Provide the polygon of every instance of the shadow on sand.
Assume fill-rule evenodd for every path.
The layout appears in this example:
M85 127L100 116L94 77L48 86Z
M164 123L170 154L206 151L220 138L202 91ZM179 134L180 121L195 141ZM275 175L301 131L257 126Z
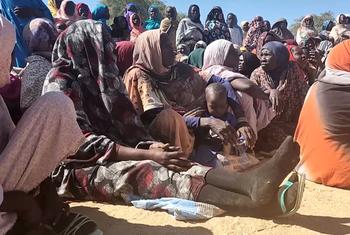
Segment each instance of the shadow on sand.
M338 235L345 234L350 234L350 225L345 225L350 223L350 217L346 218L331 217L325 216L304 215L296 214L295 216L288 218L279 219L273 221L277 224L283 224L299 226L319 233L328 234L334 234Z
M149 235L162 234L173 235L177 234L184 235L214 235L211 231L205 228L201 227L177 227L168 225L162 226L155 226L140 224L130 223L124 219L116 218L112 217L105 213L98 210L98 208L92 208L88 207L79 206L71 209L74 211L85 215L96 221L102 231L104 231L104 235L113 235L117 234L132 235Z

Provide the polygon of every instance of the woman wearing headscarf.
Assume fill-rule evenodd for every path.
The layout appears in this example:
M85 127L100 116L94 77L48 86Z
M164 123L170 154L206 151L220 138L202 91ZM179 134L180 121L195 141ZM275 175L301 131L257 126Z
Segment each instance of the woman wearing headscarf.
M263 21L264 27L264 31L269 32L271 29L271 25L270 21L266 20Z
M248 78L250 78L251 75L254 70L260 66L260 61L257 56L253 53L246 51L240 55L239 60L238 72L242 74Z
M160 28L162 32L166 32L169 36L169 38L171 41L173 49L176 50L176 33L178 28L179 22L177 19L177 12L176 8L171 6L167 6L165 12L166 17L161 21L161 23Z
M47 179L50 174L61 161L77 151L84 138L78 125L75 120L76 116L72 102L65 95L58 93L51 93L39 98L23 115L17 126L12 121L7 108L1 96L0 97L0 212L0 234L59 234L64 231L77 234L92 234L97 231L96 224L84 216L67 212L67 208L57 196L55 188ZM15 29L0 13L0 51L1 55L0 62L0 88L9 82L9 74L11 62L11 54L15 44ZM51 133L60 133L58 136Z
M349 75L350 69L350 53L350 40L346 40L333 48L330 52L327 60L325 73L320 76L318 80L310 89L301 112L297 128L295 134L295 139L299 144L301 148L301 161L298 167L300 172L306 173L306 178L314 182L338 188L350 189L350 177L349 126L350 108L349 103L343 101L350 97L350 79Z
M118 72L113 60L112 52L113 44L107 30L100 23L86 20L75 23L59 36L55 46L53 57L53 68L47 78L51 84L51 89L58 88L70 96L74 103L78 116L78 123L87 137L87 141L81 147L79 152L60 165L53 174L54 181L58 183L60 193L64 196L84 200L92 199L102 201L113 202L121 198L128 202L134 198L155 199L163 197L172 197L209 203L226 208L255 208L254 213L263 212L264 206L269 207L272 215L296 213L302 194L295 193L304 185L294 180L289 188L279 188L280 184L296 165L298 160L298 147L293 143L291 138L286 139L278 152L272 159L253 170L242 173L229 173L221 169L211 169L198 165L193 165L181 157L183 153L177 152L178 148L159 144L150 150L128 148L126 143L135 144L142 135L134 129L137 118L132 111L132 106L126 95L121 82L118 77ZM160 30L151 30L141 35L136 44L136 49L143 49L142 53L136 52L135 57L136 64L147 57L147 54L157 48L160 50L159 39L153 41L152 36L160 37ZM95 50L87 51L82 49L92 44L96 45ZM174 114L168 110L161 118L169 118ZM143 65L158 60L152 58L142 63ZM167 68L160 64L154 64L157 69ZM92 56L96 56L100 60L94 60ZM285 194L292 199L287 201ZM170 61L163 60L165 64L170 63ZM73 46L72 41L78 42ZM279 195L280 200L274 199ZM113 122L107 121L113 118ZM150 40L140 40L144 38Z
M55 18L55 22L56 28L57 28L59 33L66 29L68 26L74 23L81 18L80 17L79 15L78 15L75 3L72 1L67 0L63 0L61 4L60 8L57 13Z
M256 147L257 150L269 153L276 149L281 144L281 140L287 136L293 134L294 132L299 115L308 87L304 79L297 76L301 73L296 72L299 69L294 62L289 62L289 53L286 47L280 42L273 41L264 45L260 54L261 66L255 70L251 76L251 80L255 82L259 86L269 95L272 104L272 108L276 111L277 115L268 126L259 132L258 141Z
M176 34L176 45L183 44L184 44L188 45L191 51L192 51L194 47L197 42L203 40L203 36L204 28L200 20L200 10L199 6L195 5L191 5L189 8L187 17L181 20L178 27Z
M123 76L126 71L132 66L133 62L133 53L135 44L133 42L127 41L121 41L117 43L116 42L115 53L115 54L117 58L116 63L119 70L120 76Z
M333 47L335 42L333 38L329 36L332 29L335 25L333 21L329 20L326 20L323 25L322 30L319 35L319 37L321 41L317 49L319 49L318 50L322 57L321 60L323 64L324 64L330 51Z
M243 41L244 41L250 28L249 22L247 21L242 21L240 24L241 27L243 32Z
M282 19L277 20L272 27L271 31L275 33L282 41L290 40L294 40L294 36L288 29L288 23L286 19L284 18L280 18Z
M131 18L133 14L138 14L138 9L136 4L134 3L127 3L127 4L124 11L124 16L126 19L128 23L129 29L130 30L132 30L131 23L132 18Z
M249 32L248 30L247 35L245 38L243 42L243 46L249 51L254 51L252 50L256 49L257 43L260 36L264 31L263 18L260 16L258 16L254 18L250 25Z
M209 83L225 83L228 89L232 89L229 83L222 79L200 71L187 64L175 62L175 54L171 47L167 34L158 30L142 33L136 43L134 53L134 65L128 70L124 76L124 82L127 88L129 96L136 110L146 124L150 124L149 129L152 136L165 136L164 131L167 127L161 122L154 124L155 122L172 118L177 117L177 114L171 113L167 117L158 113L161 111L166 113L170 108L182 115L204 105L204 90ZM178 127L172 127L173 131L178 129L182 135L182 139L187 139L186 145L182 148L186 155L190 154L193 149L193 137L188 135L188 131L186 125L182 126ZM242 123L246 124L243 111L241 112L241 108L237 107L237 117ZM233 100L239 105L236 97L232 97Z
M205 35L205 40L207 44L209 44L214 41L220 39L225 39L231 41L230 31L229 30L227 25L225 21L224 15L222 10L221 7L215 6L209 13L206 20L204 33Z
M16 43L14 51L14 61L16 66L24 68L26 64L25 60L29 54L27 46L23 40L23 29L32 19L40 17L46 18L50 20L53 20L52 16L49 10L45 4L40 0L4 0L0 2L3 15L15 26L16 32Z
M230 34L232 43L237 45L242 46L243 40L243 32L240 26L238 26L238 22L236 14L230 13L227 15L227 19L226 21Z
M141 19L139 15L135 13L136 14L132 14L130 19L131 19L130 23L131 29L130 36L130 40L131 42L135 42L139 35L144 32L144 29L141 24Z
M330 38L331 36L334 40L334 42L337 42L343 33L350 31L350 24L347 23L347 18L345 14L339 14L341 15L337 16L336 22L336 26L333 27L330 33Z
M256 46L256 50L255 48L252 52L256 54L258 57L258 58L260 57L260 53L262 48L265 44L269 42L274 41L282 42L281 40L274 32L270 31L265 31L267 32L263 32L259 37Z
M311 37L315 37L318 35L317 31L314 26L314 22L313 17L312 15L307 15L302 19L300 27L298 28L296 38L295 38L297 43L299 44L302 42L300 41L306 40Z
M92 19L92 14L88 5L84 3L80 3L76 5L76 9L78 16L80 16L81 19Z
M161 19L162 17L160 13L159 8L155 5L151 5L148 10L149 16L149 18L144 22L144 26L145 30L149 30L158 29L160 28Z
M56 17L57 12L60 8L60 6L63 0L48 0L48 7L53 17Z
M207 73L221 77L230 82L231 86L239 93L239 101L250 126L254 132L253 136L257 135L258 131L267 126L275 114L268 107L269 103L264 101L264 100L268 101L268 96L255 84L246 77L236 72L238 69L239 57L239 53L230 41L220 39L207 46L204 57L203 71ZM251 137L246 140L250 143L250 147L254 146L256 138ZM256 111L253 106L253 98L257 100L257 107Z
M115 42L124 41L128 41L130 38L130 34L128 24L126 18L123 16L119 16L114 18L113 23L111 26L112 30L111 35Z
M78 15L75 3L73 1L67 0L63 0L61 5L57 13L55 18L61 20L69 21L73 23L74 22L77 20L78 20Z
M109 20L110 16L109 7L103 4L98 4L95 8L92 13L92 19L98 21L102 23L109 28L109 26L107 24L107 20Z
M23 37L29 49L31 55L27 59L27 65L23 71L21 75L22 79L21 94L20 105L22 110L26 110L28 108L41 96L43 88L44 81L46 76L50 70L52 66L51 59L53 46L57 38L58 34L53 23L45 19L40 18L32 20L24 29L23 32Z

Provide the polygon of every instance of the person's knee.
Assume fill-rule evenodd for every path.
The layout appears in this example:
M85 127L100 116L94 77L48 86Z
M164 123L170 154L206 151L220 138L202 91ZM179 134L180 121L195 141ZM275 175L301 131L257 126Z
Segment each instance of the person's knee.
M64 113L64 115L69 116L75 116L75 109L72 100L62 92L49 92L39 98L38 103L38 105L44 105L47 112L52 112L57 114L61 114Z

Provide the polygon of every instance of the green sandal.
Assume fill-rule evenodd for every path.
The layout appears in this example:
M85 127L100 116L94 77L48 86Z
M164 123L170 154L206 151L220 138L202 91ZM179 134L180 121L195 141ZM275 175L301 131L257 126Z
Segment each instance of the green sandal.
M287 191L297 182L292 182L289 180L286 181L282 186L282 187L285 186L286 187L279 196L279 203L283 213L280 217L289 217L295 215L296 213L299 209L301 205L302 200L305 187L305 174L298 174L298 173L294 171L293 174L296 174L298 177L298 188L296 197L297 197L293 208L292 209L288 211L285 204L285 198Z

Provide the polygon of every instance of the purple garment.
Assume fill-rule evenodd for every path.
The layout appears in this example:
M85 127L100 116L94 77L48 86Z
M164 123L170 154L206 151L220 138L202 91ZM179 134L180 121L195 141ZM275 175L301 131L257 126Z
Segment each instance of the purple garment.
M131 11L132 8L137 9L137 7L135 3L128 3L124 12L124 17L126 18L130 32L132 29L130 22L131 18L131 17L133 14L138 13L136 9L136 11Z

